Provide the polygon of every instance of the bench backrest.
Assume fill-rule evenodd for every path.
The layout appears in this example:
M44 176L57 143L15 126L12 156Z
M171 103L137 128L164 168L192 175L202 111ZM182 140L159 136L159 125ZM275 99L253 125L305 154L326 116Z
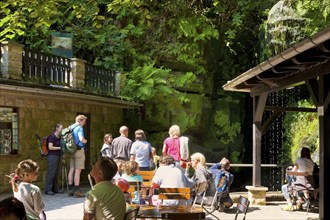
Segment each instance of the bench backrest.
M190 198L190 188L159 188L159 199L163 200L166 199L178 199L189 200Z
M154 177L156 171L154 170L152 171L138 171L138 174L141 175L144 182L151 182L153 177Z

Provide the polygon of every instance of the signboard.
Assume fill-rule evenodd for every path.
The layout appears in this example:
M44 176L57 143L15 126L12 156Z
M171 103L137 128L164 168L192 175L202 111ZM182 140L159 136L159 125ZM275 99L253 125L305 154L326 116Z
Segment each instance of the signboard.
M52 50L52 54L64 57L71 58L73 57L72 44L73 38L72 34L68 33L54 32L52 34L52 45L51 43Z

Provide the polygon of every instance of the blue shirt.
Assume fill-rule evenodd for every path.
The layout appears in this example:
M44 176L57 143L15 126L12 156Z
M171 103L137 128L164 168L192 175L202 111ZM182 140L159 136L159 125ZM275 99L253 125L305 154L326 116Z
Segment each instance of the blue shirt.
M86 145L80 141L79 137L84 137L84 130L82 126L75 124L73 124L69 127L74 127L74 130L73 128L73 133L77 147L77 149L80 149L84 147ZM77 126L75 127L73 126Z

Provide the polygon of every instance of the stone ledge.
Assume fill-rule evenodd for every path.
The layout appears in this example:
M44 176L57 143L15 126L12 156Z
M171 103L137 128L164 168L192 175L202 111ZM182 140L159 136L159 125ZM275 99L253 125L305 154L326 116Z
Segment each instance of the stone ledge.
M246 186L246 189L248 189L248 199L252 205L266 205L266 191L268 191L268 189L269 188L265 187Z
M246 186L245 188L250 191L268 191L268 187L264 187L260 186L261 187L250 186Z

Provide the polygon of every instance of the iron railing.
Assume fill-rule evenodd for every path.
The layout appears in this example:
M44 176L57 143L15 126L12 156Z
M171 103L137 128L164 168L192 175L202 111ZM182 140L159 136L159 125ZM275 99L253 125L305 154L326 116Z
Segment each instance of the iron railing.
M86 64L85 69L85 87L89 90L100 93L104 94L111 95L115 93L115 79L116 71L111 70L107 70L88 64Z
M70 59L68 58L58 56L34 51L28 48L24 48L23 53L23 79L26 81L35 81L43 84L52 85L70 86L70 76L71 70Z

